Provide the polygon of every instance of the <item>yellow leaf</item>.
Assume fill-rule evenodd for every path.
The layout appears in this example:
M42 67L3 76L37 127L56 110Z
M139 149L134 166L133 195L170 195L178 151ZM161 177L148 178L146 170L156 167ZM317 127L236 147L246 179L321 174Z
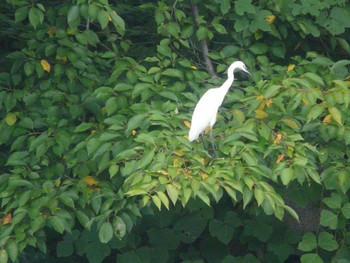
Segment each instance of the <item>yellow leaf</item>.
M52 26L52 28L51 26L47 32L49 36L53 36L57 31L56 27Z
M183 122L186 127L189 128L191 127L191 123L188 121L186 120Z
M86 184L90 186L97 185L98 183L98 181L92 176L85 176L87 177L83 178L83 180Z
M109 14L108 16L108 21L111 22L112 20L111 16Z
M157 172L162 174L165 175L169 175L169 173L167 171L163 170L158 170Z
M290 119L286 118L285 118L281 120L283 121L283 122L291 128L293 129L297 129L298 127L297 123L294 121Z
M208 134L209 133L211 129L209 125L204 131L205 134Z
M257 110L259 110L263 111L264 108L266 104L265 101L262 101L262 102L258 108Z
M73 35L75 33L75 29L74 28L70 28L70 26L67 30L67 34L69 35Z
M310 102L306 99L302 99L302 100L304 104L304 105L308 105L309 103Z
M266 17L265 20L267 23L271 25L272 24L273 24L276 18L274 15L270 15Z
M280 163L282 159L283 159L285 155L282 153L280 153L277 158L276 160L276 164Z
M199 69L195 66L191 66L191 69L197 70Z
M279 143L283 137L284 136L280 133L277 133L274 139L274 144L279 144Z
M332 115L329 114L325 116L322 122L324 125L328 125L331 121L332 119Z
M257 109L259 110L255 110L255 117L259 119L262 119L268 117L268 115L265 111L261 110Z
M294 70L295 66L295 64L289 64L287 70L287 72L289 72L293 70Z
M300 48L301 46L301 42L298 42L294 48L294 50L296 50Z
M133 129L131 132L132 136L135 136L137 133L137 131Z
M12 219L12 215L9 213L8 213L4 215L1 221L2 225L5 225L11 223Z
M173 153L178 156L183 156L183 151L181 150L175 150Z
M342 126L341 113L336 107L329 107L328 110L332 117L338 124Z
M267 99L265 102L267 107L269 107L273 102L271 98Z
M65 56L61 57L60 55L56 55L56 60L66 62L67 61L67 57Z
M179 158L175 158L173 162L173 166L176 167L181 167L183 163Z
M264 98L264 96L263 95L259 95L259 97L258 95L256 99L259 100L263 100Z
M16 123L17 119L17 117L15 113L8 113L5 118L5 122L10 126L12 126Z
M47 60L41 60L40 63L42 67L44 70L45 71L49 72L51 71L51 67Z
M208 174L204 173L205 172L200 172L200 177L201 175L202 180L205 180L209 177Z
M5 214L1 220L1 224L4 225L8 224L12 222L12 215L10 213L6 213L8 214Z

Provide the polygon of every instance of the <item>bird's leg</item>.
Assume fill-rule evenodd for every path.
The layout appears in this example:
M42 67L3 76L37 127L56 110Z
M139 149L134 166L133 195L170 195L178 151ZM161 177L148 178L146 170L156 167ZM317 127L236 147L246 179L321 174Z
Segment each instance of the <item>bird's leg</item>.
M217 157L216 154L216 149L214 144L212 132L212 127L210 130L210 141L212 146L213 152L215 156L216 157Z

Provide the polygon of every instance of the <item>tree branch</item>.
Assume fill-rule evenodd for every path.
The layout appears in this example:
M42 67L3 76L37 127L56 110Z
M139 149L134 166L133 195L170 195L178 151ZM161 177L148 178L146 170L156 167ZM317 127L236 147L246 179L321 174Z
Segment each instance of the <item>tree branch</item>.
M213 77L216 76L211 60L209 56L209 51L208 44L206 39L202 39L200 42L201 46L202 54L206 68L209 74L211 74ZM199 27L198 19L199 15L198 10L198 6L192 1L194 0L190 0L190 2L194 18L197 27Z

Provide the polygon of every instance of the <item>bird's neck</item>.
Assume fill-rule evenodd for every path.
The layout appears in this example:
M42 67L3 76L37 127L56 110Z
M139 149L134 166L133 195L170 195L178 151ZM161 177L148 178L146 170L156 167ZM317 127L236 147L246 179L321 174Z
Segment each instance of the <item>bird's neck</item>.
M234 80L234 77L233 72L229 72L228 74L228 78L221 87L225 95L227 93L232 84Z

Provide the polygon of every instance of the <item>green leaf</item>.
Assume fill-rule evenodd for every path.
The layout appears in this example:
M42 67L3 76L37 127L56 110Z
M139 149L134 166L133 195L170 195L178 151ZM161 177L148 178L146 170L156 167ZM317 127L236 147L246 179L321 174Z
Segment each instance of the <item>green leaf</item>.
M315 104L317 105L313 105L310 109L307 114L307 122L311 122L310 121L315 119L320 116L324 109L324 106L320 104Z
M112 178L116 175L119 170L119 166L116 164L112 164L109 168L109 172L110 178Z
M257 202L257 203L259 207L264 200L264 193L261 189L255 188L254 191L254 196Z
M142 123L144 123L146 117L145 114L140 114L136 115L130 118L127 125L128 129L131 130L135 129L141 126Z
M199 42L200 41L206 39L208 36L208 29L205 27L199 27L199 28L196 33L196 36Z
M168 184L166 186L167 193L170 199L174 205L176 204L178 197L178 189L173 186L174 185Z
M323 263L323 261L319 255L317 254L310 253L302 255L300 259L301 263Z
M99 10L98 13L97 18L100 24L102 29L105 29L107 26L109 21L108 18L109 14L104 10Z
M327 251L332 251L337 250L339 246L334 236L331 234L327 232L320 232L318 236L318 246Z
M165 207L169 210L169 200L167 196L162 192L158 191L157 194L159 198Z
M8 253L8 255L12 262L15 262L18 256L19 252L18 246L16 242L15 241L11 241L7 243L6 248L6 249Z
M253 195L253 191L248 188L249 187L244 187L243 192L243 209L245 209L245 208L249 203L252 199Z
M55 231L56 231L62 234L64 232L65 228L65 223L63 219L57 216L51 216L48 220L49 225L51 225Z
M341 209L342 213L346 219L349 219L350 217L350 203L346 203Z
M223 222L215 219L214 219L209 222L209 231L212 237L217 237L222 243L226 245L227 244L231 241L234 233L234 229Z
M219 1L220 5L220 10L223 15L227 14L230 10L231 9L231 5L230 0L221 0Z
M33 7L29 10L28 16L30 23L34 28L35 30L37 26L43 22L44 18L43 12L40 9Z
M253 54L258 55L264 54L268 52L269 46L267 44L263 43L257 43L253 44L253 45L249 47L249 49Z
M201 191L198 191L197 195L199 198L200 199L206 204L209 206L210 206L210 200L208 196Z
M218 23L212 23L212 25L217 32L221 34L227 34L227 32L225 28L222 24Z
M283 184L284 185L288 185L293 178L293 170L290 166L289 168L284 168L281 173L281 180Z
M92 123L83 123L79 125L74 129L74 131L72 132L78 133L86 131L90 129L93 125Z
M83 212L79 210L76 213L77 218L80 223L83 227L87 227L87 225L89 221L89 217Z
M116 29L119 34L123 35L125 31L125 23L123 19L118 15L117 15L115 11L114 10L110 12L109 13L110 17L111 15L113 25L114 25Z
M156 205L159 210L161 210L161 201L159 197L158 196L152 195L152 200L155 205Z
M112 239L114 231L113 230L112 224L109 222L104 222L99 230L99 239L101 242L102 243L107 243Z
M118 216L115 216L113 219L113 232L115 236L119 239L121 239L125 236L126 232L126 225L122 218Z
M162 75L173 77L180 78L178 79L183 80L184 77L182 71L181 71L177 69L166 69L166 70L162 72Z
M138 169L142 169L144 168L151 163L154 158L155 154L155 151L154 150L150 150L149 152L144 155L141 159L137 161L137 165L136 165Z
M305 252L312 251L316 249L317 247L316 237L313 233L309 232L309 233L304 234L302 241L298 244L298 249Z
M68 257L72 255L74 251L74 246L72 242L68 241L61 241L57 243L56 252L58 257Z
M80 13L80 9L78 5L73 5L73 7L72 5L68 11L67 16L67 21L70 26L73 24L71 23L75 23L79 18Z
M322 200L329 208L334 209L340 209L341 207L341 200L342 202L340 195L336 194L337 193L333 193L332 192L331 197L322 198L324 199Z
M114 113L118 109L118 105L117 98L113 97L108 98L105 105L107 114L110 115Z
M28 6L25 6L18 8L15 13L15 22L17 23L23 21L27 16L29 11L29 7Z
M18 151L20 152L15 152L11 154L8 158L6 165L10 166L25 165L24 159L29 155L29 152L23 151Z
M63 192L60 196L59 194L59 199L62 203L68 207L75 209L75 207L73 199L69 196L64 193Z
M221 56L224 56L222 57L227 58L237 55L238 53L241 49L241 47L237 45L227 45L229 46L225 46L220 52Z
M337 215L330 211L326 210L322 210L320 220L320 224L323 226L329 227L330 229L335 230L337 228L338 224L338 220Z
M239 15L241 16L245 14L243 13L254 14L256 13L254 6L251 4L251 0L236 0L235 3L235 12Z
M6 250L2 248L1 250L0 248L0 262L5 263L9 262L8 261L8 254Z

